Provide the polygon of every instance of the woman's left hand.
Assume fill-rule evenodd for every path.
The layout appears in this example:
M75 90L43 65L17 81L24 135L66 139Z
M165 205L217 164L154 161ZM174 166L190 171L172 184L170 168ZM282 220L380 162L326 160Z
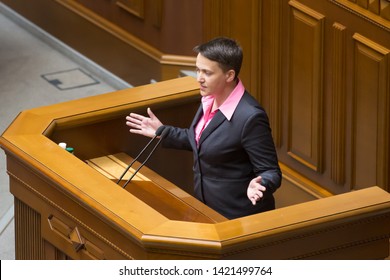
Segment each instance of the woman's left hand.
M256 205L257 201L260 201L263 196L263 192L267 190L266 189L261 183L262 179L261 176L255 177L257 178L252 179L248 187L247 191L247 195L253 205Z

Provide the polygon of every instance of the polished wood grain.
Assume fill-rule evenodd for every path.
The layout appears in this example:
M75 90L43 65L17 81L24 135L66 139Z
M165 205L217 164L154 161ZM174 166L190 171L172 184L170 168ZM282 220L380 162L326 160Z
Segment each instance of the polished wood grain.
M125 185L132 175L137 171L141 164L140 162L135 162L122 179L121 181L117 182L127 167L133 160L133 158L124 153L118 153L116 154L90 159L86 161L90 166L112 181L118 184L118 187L121 187L169 219L173 220L206 223L214 223L227 221L226 218L209 208L190 195L168 181L163 179L156 173L144 165L133 178L129 184Z
M285 178L288 182L284 187L288 195L277 194L284 205L290 205L289 201L305 202L313 198L312 193L324 193L339 194L376 185L389 192L390 156L388 142L389 89L388 85L390 38L390 5L388 1L317 0L269 0L157 1L151 0L122 2L144 3L144 20L140 19L117 5L118 1L96 0L43 0L31 2L20 0L5 0L1 1L45 30L123 79L135 86L175 78L184 70L193 70L195 65L195 55L192 51L193 46L217 36L227 36L237 39L242 46L245 54L240 77L249 91L267 111L280 162L286 167ZM179 173L185 175L178 177L171 172L168 177L174 184L186 185L186 191L190 192L191 176L182 168ZM78 150L90 154L80 155L85 159L105 154L97 152L102 143L95 148L84 146ZM57 129L52 138L75 135L81 132L74 128L60 133ZM174 115L183 113L178 106L172 114L162 108L169 121L174 120ZM105 122L105 130L117 121ZM122 147L105 153L110 154L127 148ZM307 184L300 184L302 176ZM50 14L41 12L50 9ZM170 172L165 169L164 177ZM150 165L160 165L154 161ZM88 128L94 130L92 123Z
M172 153L172 157L155 154L151 160L151 166L142 170L141 175L151 180L131 182L126 191L91 166L85 161L124 152L132 158L143 144L140 138L131 136L124 123L124 116L130 111L144 111L149 105L157 109L162 118L172 120L171 113L186 112L179 121L191 119L193 107L199 102L196 80L187 77L24 111L18 116L1 136L0 144L7 154L7 171L10 177L10 189L18 203L15 218L17 241L17 259L379 259L386 258L389 252L390 216L390 195L379 187L374 187L284 207L268 212L232 220L225 220L189 195L184 186L173 183L162 176L171 173L166 169L173 169L175 174L186 162L188 154ZM58 146L58 139L63 139L76 148L72 155ZM135 149L121 150L127 145ZM130 135L122 140L118 136ZM187 176L191 176L191 171L187 171ZM190 208L189 216L185 215ZM202 215L192 215L196 212Z

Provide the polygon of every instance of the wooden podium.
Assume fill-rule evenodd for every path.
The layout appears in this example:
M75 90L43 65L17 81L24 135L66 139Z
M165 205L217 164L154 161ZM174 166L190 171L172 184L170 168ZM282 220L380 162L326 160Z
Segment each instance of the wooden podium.
M125 116L130 112L144 112L150 106L164 123L187 127L199 103L198 85L193 78L187 77L29 110L20 113L0 138L0 144L7 154L7 171L10 177L10 190L15 198L15 221L16 259L384 259L389 253L390 215L390 194L377 187L317 200L229 221L191 196L192 184L191 153L158 148L146 167L140 170L139 179L132 181L125 190L114 182L117 175L110 178L112 172L104 166L104 161L115 160L123 168L141 149L147 139L130 134L125 124ZM75 154L71 154L59 147L58 142L65 142L75 148Z

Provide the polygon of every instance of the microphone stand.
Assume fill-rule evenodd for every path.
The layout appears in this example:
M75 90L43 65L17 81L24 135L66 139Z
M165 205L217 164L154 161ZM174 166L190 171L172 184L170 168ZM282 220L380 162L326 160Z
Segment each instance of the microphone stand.
M140 169L144 166L156 149L162 140L163 138L161 137L147 157L143 162L132 175L123 186L122 188L126 188L126 187L131 180L133 179Z
M168 131L165 126L161 126L156 130L155 135L147 144L142 150L133 160L128 166L122 174L117 181L117 184L121 183L120 182L131 167L135 162L145 151L157 137L161 135L160 139L149 154L148 156L140 166L133 174L123 187L124 189L127 185L138 172L142 167L148 160L154 152L157 147L160 143L163 137L164 136L165 136L167 131Z
M118 185L119 183L131 167L135 162L144 152L156 138L157 136L156 134L148 143L138 155L133 160L128 166L119 178L117 182Z

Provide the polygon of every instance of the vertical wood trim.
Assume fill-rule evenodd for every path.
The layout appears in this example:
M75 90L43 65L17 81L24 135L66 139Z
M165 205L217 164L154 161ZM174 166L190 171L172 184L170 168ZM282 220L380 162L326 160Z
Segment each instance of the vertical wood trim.
M152 12L151 17L152 21L154 26L160 29L162 26L163 17L163 13L164 9L163 0L155 0L154 3Z
M221 2L221 22L219 23L221 26L221 33L217 35L219 36L223 35L227 36L232 37L233 33L232 35L231 28L232 24L231 22L232 18L231 14L234 13L232 8L233 4L232 2L236 0L223 0L225 1Z
M222 0L215 0L211 1L203 1L204 9L204 15L203 13L204 18L203 23L204 21L203 32L204 36L203 41L207 41L221 34L222 32L221 27L222 29L222 24L220 24L222 16L222 7L223 3Z
M15 223L15 258L18 260L40 260L45 259L45 253L44 241L41 234L41 219L40 214L18 199L16 197L14 202L15 208L15 217L14 215Z
M251 51L249 55L251 59L250 70L250 84L248 84L249 90L254 97L260 102L261 100L261 78L258 78L262 76L261 60L262 46L261 42L262 34L262 15L261 17L262 9L262 3L256 0L252 0L251 3L252 10L251 19L251 30L250 47ZM244 52L244 58L246 55Z
M271 14L270 39L270 64L269 68L270 84L269 93L270 105L269 112L270 120L270 124L272 128L275 145L276 147L280 148L282 144L281 135L281 122L282 124L281 106L282 102L281 101L281 73L282 49L281 38L282 30L281 23L282 19L281 15L282 11L281 2L279 1L270 1L270 11L266 11Z
M345 184L345 161L346 149L345 145L346 133L346 71L345 67L346 63L346 27L338 23L333 23L333 56L332 79L332 117L331 148L331 179L338 184Z
M323 91L322 87L323 81L323 52L324 38L323 34L324 24L324 16L296 1L290 1L291 10L290 27L290 54L289 101L289 110L288 114L289 118L288 129L288 155L305 166L317 172L322 172L322 164L323 142L322 138L323 122Z
M389 114L390 110L389 96L390 92L389 87L389 77L390 73L389 58L390 50L370 40L359 34L353 34L355 46L354 65L355 63L354 90L353 132L352 165L352 184L353 188L358 189L375 185L379 186L387 190L389 190L389 132Z

